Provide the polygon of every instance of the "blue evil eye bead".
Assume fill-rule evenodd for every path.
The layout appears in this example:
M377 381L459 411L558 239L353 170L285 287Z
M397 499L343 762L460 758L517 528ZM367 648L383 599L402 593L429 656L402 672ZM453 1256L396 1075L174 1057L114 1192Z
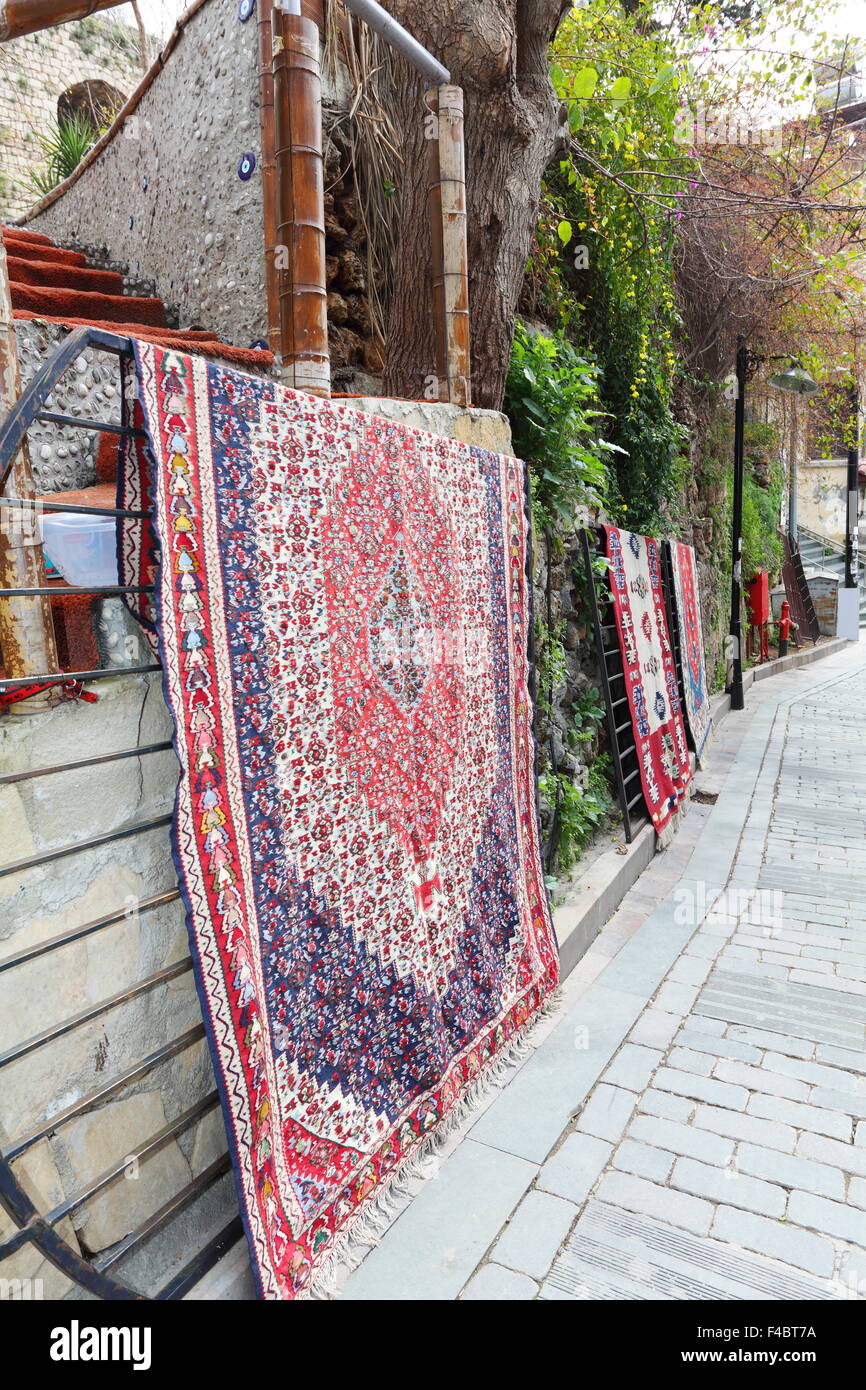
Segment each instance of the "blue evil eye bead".
M256 159L254 154L250 152L243 155L239 163L237 172L239 179L246 182L250 178L256 166Z
M240 0L238 8L238 17L241 22L245 23L253 14L255 10L255 0Z
M250 343L250 350L256 350L265 351L269 349L269 345L267 341L261 338L257 338Z

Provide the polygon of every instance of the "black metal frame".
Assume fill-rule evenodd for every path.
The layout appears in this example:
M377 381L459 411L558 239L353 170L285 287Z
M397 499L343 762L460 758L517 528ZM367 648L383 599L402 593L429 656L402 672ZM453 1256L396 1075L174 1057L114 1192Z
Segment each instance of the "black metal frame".
M800 646L799 638L808 637L815 646L820 635L820 630L816 612L803 565L798 540L787 533L783 533L785 557L782 569L784 586L799 630L795 631L795 642Z
M581 544L586 572L602 691L606 710L611 758L626 841L630 844L643 823L650 823L646 811L637 750L631 717L626 676L609 592L599 589L593 567L593 559L604 555L603 532L600 528L591 534L586 531L581 531ZM635 782L638 788L634 793L630 790Z
M27 498L6 497L2 494L16 457L34 421L44 420L86 430L142 438L142 432L130 426L124 415L119 423L64 415L45 410L44 405L60 379L84 349L90 347L115 354L120 362L133 356L133 346L130 338L93 327L82 326L75 329L65 338L31 381L13 408L0 424L0 507L34 509L35 500ZM91 682L126 673L134 674L160 670L159 662L145 665L99 669L83 672L52 672L0 680L0 693L50 681L83 680ZM49 586L0 589L0 600L27 597L61 598L84 595L101 596L153 592L153 586L114 585L106 586L56 588ZM145 519L149 513L139 510L61 503L47 503L51 510L112 516L128 519Z
M155 1067L199 1042L206 1033L200 1022L72 1104L0 1148L0 1201L18 1229L0 1245L0 1263L29 1243L78 1286L100 1299L146 1301L145 1296L111 1276L110 1271L223 1177L232 1165L227 1151L110 1250L89 1262L54 1229L54 1225L121 1177L129 1161L105 1171L46 1215L38 1210L17 1179L12 1164L38 1142L151 1072ZM120 424L61 415L44 409L46 399L83 349L90 346L128 360L133 351L131 339L92 326L73 329L39 371L0 426L0 495L29 428L38 419L88 430L140 437L123 416ZM0 1056L0 1070L105 1013L191 970L193 961L188 956L22 1042ZM57 935L0 961L2 975L53 951L180 898L177 888L154 895ZM237 1215L153 1296L159 1300L180 1299L243 1234L241 1219ZM70 854L96 849L111 842L168 826L172 818L167 814L0 867L0 876L39 867ZM16 784L69 771L168 750L173 745L167 741L1 776L0 785ZM54 680L92 681L161 670L160 662L77 672L55 672L0 681L0 692ZM137 1157L145 1159L219 1104L213 1090L139 1146ZM0 590L0 599L15 597L152 592L152 586L120 585L91 588L41 588ZM52 510L106 515L133 520L146 520L148 511L47 502ZM34 500L0 496L1 506L34 508Z

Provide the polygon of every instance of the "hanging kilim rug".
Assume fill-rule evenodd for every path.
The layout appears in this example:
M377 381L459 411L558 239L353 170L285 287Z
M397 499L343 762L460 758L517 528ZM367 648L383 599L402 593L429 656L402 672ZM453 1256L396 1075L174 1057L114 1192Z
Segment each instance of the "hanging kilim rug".
M539 850L527 650L530 623L524 466L515 460L368 415L147 344L138 343L139 411L151 449L130 456L124 496L141 496L149 469L159 547L156 623L181 770L173 825L177 865L259 1293L289 1299L322 1285L351 1235L365 1239L386 1210L386 1189L503 1066L558 977L558 963ZM150 557L122 547L127 581L148 568Z
M661 576L659 544L655 539L606 525L605 532L613 606L624 667L628 699L645 802L658 836L665 842L673 816L683 802L692 775L679 699L674 658L668 632Z
M696 751L696 759L700 761L712 728L706 672L695 554L693 548L685 544L673 541L667 543L673 578L675 612L682 656L685 715Z

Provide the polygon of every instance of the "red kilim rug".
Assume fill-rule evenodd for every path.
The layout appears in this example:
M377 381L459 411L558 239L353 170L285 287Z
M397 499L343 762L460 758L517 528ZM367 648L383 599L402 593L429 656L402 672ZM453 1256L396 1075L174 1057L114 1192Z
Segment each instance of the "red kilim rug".
M258 1289L268 1299L309 1294L352 1235L369 1239L390 1183L471 1099L473 1088L510 1050L557 981L557 953L542 876L533 776L532 712L528 695L527 640L530 620L523 465L517 461L357 412L146 343L136 345L141 411L151 450L128 456L124 497L141 499L149 471L160 548L156 624L181 767L174 826L177 865ZM155 557L124 544L125 579L147 573Z
M668 630L661 577L659 544L655 539L606 525L605 530L611 594L624 667L628 699L645 802L657 834L664 840L673 816L685 798L691 770L678 690L674 658Z

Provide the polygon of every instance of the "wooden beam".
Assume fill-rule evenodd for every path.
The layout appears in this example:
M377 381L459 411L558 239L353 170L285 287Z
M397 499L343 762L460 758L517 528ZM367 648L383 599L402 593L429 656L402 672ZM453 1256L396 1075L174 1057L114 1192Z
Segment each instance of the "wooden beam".
M125 0L90 0L84 4L79 0L5 0L0 0L0 42L4 42L27 34L86 17L99 11L117 7Z
M33 508L0 507L0 588L29 588L45 586L45 572L35 499L36 494L26 440L15 457L3 490L6 496L35 500ZM41 598L0 599L0 635L5 673L10 679L58 670L58 663L49 599ZM20 394L20 377L5 246L0 237L0 417L14 410ZM27 712L23 706L36 707L28 700L15 706L17 712ZM45 705L45 697L40 697L39 708Z
M277 232L276 262L279 279L280 315L280 356L286 384L319 396L330 396L330 363L328 351L320 56L318 27L310 18L274 10L274 87Z

